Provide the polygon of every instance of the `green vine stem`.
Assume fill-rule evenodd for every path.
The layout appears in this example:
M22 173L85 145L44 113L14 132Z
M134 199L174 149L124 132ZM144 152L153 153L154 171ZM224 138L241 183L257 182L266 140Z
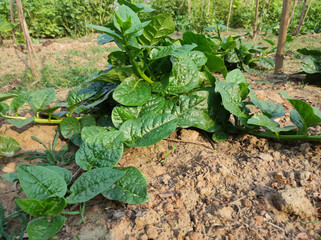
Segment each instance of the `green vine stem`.
M62 119L57 120L53 119L43 119L35 117L35 120L34 118L33 122L45 124L60 124L62 120ZM17 119L24 120L28 118L24 117L21 117L11 116L0 114L0 117L3 117L7 119ZM76 117L76 119L81 119L81 117Z

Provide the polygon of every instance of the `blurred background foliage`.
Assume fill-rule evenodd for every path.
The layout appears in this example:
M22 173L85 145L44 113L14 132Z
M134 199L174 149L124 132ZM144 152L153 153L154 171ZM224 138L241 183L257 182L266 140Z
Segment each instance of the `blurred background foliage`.
M58 38L67 36L78 37L90 34L93 30L85 25L87 23L98 25L103 25L110 22L113 10L117 5L117 1L111 0L22 0L25 15L30 34L32 38ZM230 0L191 0L191 10L189 14L188 9L188 0L139 0L155 9L156 13L171 13L175 21L177 31L182 31L191 30L197 32L202 33L206 27L215 25L215 19L221 20L226 24L227 20ZM234 0L230 22L230 27L235 28L252 29L254 21L255 7L255 0ZM259 20L260 32L277 34L282 8L282 0L272 0L267 13L267 7L269 0L261 0L259 12L263 17ZM301 30L301 34L314 32L318 33L321 32L321 0L314 0ZM0 18L10 21L10 13L9 0L0 0ZM298 24L302 8L303 1L300 0L296 8L293 21L289 28L289 33L294 32ZM18 39L24 40L19 25L16 28ZM3 37L9 39L11 36L11 32L5 32ZM14 8L16 21L18 21L17 9Z

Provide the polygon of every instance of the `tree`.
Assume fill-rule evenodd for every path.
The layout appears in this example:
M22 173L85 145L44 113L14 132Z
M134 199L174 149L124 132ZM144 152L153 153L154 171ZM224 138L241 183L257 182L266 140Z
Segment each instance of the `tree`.
M296 36L298 36L301 29L302 25L303 24L306 17L312 4L312 1L314 0L310 0L308 7L302 20L302 23L300 18L300 22L296 33Z
M295 0L293 6L290 18L289 19L289 26L292 22L293 18L296 6L298 2L298 0Z
M287 34L288 22L291 5L291 0L283 0L282 14L281 17L280 28L279 33L277 50L275 60L275 67L274 74L280 74L283 66L284 54L286 40Z
M228 30L230 18L232 9L233 1L234 0L230 0L229 9L228 17L227 22L227 30Z
M303 23L303 19L306 6L306 4L307 0L304 0L301 13L300 19L296 32L296 36L298 36L302 25Z
M255 38L258 30L258 16L259 6L260 0L256 0L256 4L255 17L253 31L253 38Z

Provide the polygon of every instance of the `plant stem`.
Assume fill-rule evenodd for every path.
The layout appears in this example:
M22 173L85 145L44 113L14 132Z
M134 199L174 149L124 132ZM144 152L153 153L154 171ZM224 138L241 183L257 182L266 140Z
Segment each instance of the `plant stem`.
M61 124L59 123L63 120L62 119L58 120L50 119L45 119L35 118L33 121L33 122L47 124ZM9 119L17 119L24 120L27 118L25 117L17 117L11 116L0 114L0 117L3 117ZM80 119L82 117L76 117L76 119Z
M254 131L249 129L245 129L241 127L235 127L239 130L243 132L248 133L255 136L259 137L268 138L279 140L292 141L321 141L321 135L312 136L306 135L282 135L276 136L278 135L269 132L259 131Z

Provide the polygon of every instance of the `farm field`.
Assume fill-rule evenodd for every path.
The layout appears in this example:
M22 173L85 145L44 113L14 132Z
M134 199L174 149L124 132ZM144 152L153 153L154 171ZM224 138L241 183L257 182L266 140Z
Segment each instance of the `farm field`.
M54 239L79 240L97 239L116 240L177 240L291 239L300 240L321 238L321 23L319 18L320 0L248 0L167 1L123 0L62 1L52 0L4 0L0 5L0 239L50 240Z
M168 138L161 141L152 147L128 149L117 165L124 167L134 166L141 170L147 179L150 201L144 204L130 205L110 201L99 196L86 203L85 222L79 226L80 216L69 216L66 225L58 235L58 239L74 239L75 235L82 239L273 239L320 239L321 189L320 159L321 155L320 144L311 142L283 142L258 138L250 135L230 136L226 142L213 143L205 132L200 132L193 129L182 129L176 131ZM284 90L294 98L303 100L321 109L321 91L319 86L302 83L302 78L288 75L299 70L301 59L296 59L296 48L321 46L319 34L301 36L290 45L285 61L285 74L275 78L273 74L266 71L257 71L245 75L259 99L283 104L287 113L291 106L277 91ZM36 45L43 66L53 66L52 80L48 75L35 84L33 88L49 87L54 86L56 77L65 69L76 69L86 74L92 71L92 67L103 68L109 52L118 49L113 45L97 46L96 36L72 40L66 39L55 41L48 46ZM6 57L1 59L1 78L2 91L25 91L33 80L25 83L23 61L25 54L11 47L1 49ZM14 137L21 145L21 152L44 148L38 143L30 138L36 136L47 144L54 140L56 126L30 124L20 129L1 121L0 133ZM10 182L0 179L2 203L7 211L13 211L15 206L11 199L16 196L21 196ZM1 174L15 171L16 165L30 163L23 158L1 158ZM71 76L68 83L63 81L57 88L59 98L65 98L69 90L63 86L71 87L75 84ZM74 174L77 170L77 164L66 166ZM320 134L321 128L317 127L310 129L315 134ZM57 150L66 142L62 139L58 140ZM287 115L279 121L289 121ZM13 82L7 80L19 75ZM72 210L78 209L81 205L75 205ZM78 79L76 84L84 84Z

